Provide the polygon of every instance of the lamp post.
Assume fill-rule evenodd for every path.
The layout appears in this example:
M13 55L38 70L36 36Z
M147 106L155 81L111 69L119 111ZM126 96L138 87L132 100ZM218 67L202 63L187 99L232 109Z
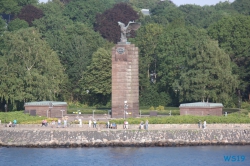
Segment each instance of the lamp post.
M94 118L94 114L95 110L93 110L93 120Z
M179 92L180 90L176 88L174 91L175 91L176 97L176 104L179 105Z
M124 101L124 120L126 117L126 111L128 108L128 106L127 101Z
M53 107L53 105L51 101L49 104L49 110L51 116L51 110ZM47 113L47 119L48 117L48 111ZM49 115L49 117L50 117L50 116Z
M63 117L63 112L66 110L60 110L62 113L62 119Z
M241 92L242 91L238 90L238 105L239 111L239 115L240 117L241 107Z

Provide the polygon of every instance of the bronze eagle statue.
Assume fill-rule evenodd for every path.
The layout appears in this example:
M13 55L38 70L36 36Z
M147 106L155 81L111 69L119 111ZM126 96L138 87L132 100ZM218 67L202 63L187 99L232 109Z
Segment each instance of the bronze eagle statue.
M129 21L128 25L126 27L124 23L120 22L118 22L119 27L120 25L121 31L121 42L127 42L127 35L131 30L135 30L134 31L138 29L139 27L140 29L141 24L133 21Z

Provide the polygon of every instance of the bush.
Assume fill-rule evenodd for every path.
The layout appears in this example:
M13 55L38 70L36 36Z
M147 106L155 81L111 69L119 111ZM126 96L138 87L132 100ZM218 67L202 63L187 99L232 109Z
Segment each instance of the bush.
M164 106L158 105L160 106L156 107L157 112L158 111L160 111L164 110Z

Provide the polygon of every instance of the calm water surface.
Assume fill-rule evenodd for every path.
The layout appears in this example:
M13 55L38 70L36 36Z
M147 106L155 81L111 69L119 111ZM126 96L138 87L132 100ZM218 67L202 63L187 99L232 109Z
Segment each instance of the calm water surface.
M50 148L10 148L0 147L0 166L72 166L79 166L83 165L94 166L141 166L139 165L148 166L160 166L164 165L169 166L219 166L250 166L250 146L198 146L196 147L150 147L146 148L124 147L119 147L113 148L109 147L101 148L58 148L54 149ZM237 161L225 161L224 156L235 156Z

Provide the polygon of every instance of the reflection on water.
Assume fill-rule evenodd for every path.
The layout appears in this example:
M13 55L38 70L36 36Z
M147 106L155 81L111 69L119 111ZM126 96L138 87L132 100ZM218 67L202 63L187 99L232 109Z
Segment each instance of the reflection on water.
M213 166L222 165L240 165L245 166L249 165L250 159L250 146L198 146L194 147L150 147L146 148L130 147L119 147L113 148L109 147L101 148L54 148L56 149L48 148L10 148L0 147L0 165L15 166L35 166L39 165L43 166L76 165L99 165L103 166L110 165L108 166L116 165L127 166L142 165L146 166L149 165L173 165L184 166L191 165L189 166L198 165L206 166L215 165ZM245 156L245 161L225 161L224 156Z

